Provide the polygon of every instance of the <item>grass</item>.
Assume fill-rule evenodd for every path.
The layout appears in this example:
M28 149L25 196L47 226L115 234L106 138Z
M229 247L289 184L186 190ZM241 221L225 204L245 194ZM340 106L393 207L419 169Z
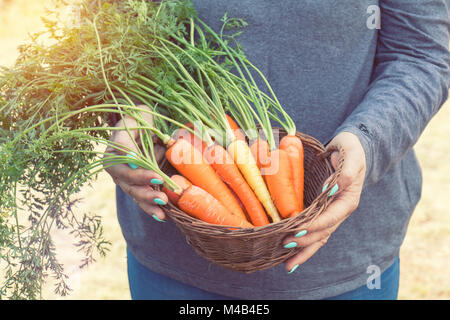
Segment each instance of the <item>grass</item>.
M400 253L401 269L399 299L440 299L445 300L450 298L450 275L448 271L448 263L450 259L450 217L448 213L448 197L450 193L450 164L449 160L450 148L448 141L450 130L448 123L450 116L450 102L447 102L440 112L434 117L415 147L418 157L423 169L424 183L422 197L411 220L408 232ZM73 290L68 297L63 298L54 294L51 281L45 288L43 295L45 299L81 299L98 300L109 299L114 300L130 298L127 280L125 244L116 216L115 199L115 185L107 173L103 172L91 187L85 187L81 194L84 200L77 209L81 212L91 211L102 216L106 238L112 242L111 250L105 258L100 258L97 262L83 270L78 269L79 257L71 242L70 236L61 231L55 232L59 257L66 267ZM0 20L2 24L0 31L0 65L12 65L17 55L16 48L26 36L28 32L35 32L42 26L39 17L44 11L45 6L50 5L50 0L0 0Z

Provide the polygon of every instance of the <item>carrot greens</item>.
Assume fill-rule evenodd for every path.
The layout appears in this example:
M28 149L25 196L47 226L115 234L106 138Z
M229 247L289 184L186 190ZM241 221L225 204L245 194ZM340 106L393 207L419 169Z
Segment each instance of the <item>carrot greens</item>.
M68 229L75 237L77 248L85 254L80 266L86 266L108 252L109 242L105 239L100 217L92 214L76 215L73 208L81 200L76 197L82 186L91 182L104 167L129 161L122 146L113 145L109 140L113 113L120 119L127 116L137 118L137 126L130 126L124 130L140 129L148 148L141 148L142 152L136 159L139 166L158 170L152 159L152 146L147 124L140 120L136 100L131 104L118 88L140 88L132 83L137 82L155 90L143 77L161 85L171 81L161 60L152 55L151 45L157 42L153 34L167 39L171 33L183 37L188 35L188 20L196 14L191 2L170 0L161 2L128 0L83 0L79 6L80 22L78 26L68 26L51 15L45 19L46 32L32 35L19 49L19 57L14 65L0 69L0 263L4 277L0 285L0 298L17 299L34 299L42 297L42 284L51 276L56 279L55 291L63 296L70 292L64 268L58 260L51 232L54 228ZM54 12L65 6L65 1L59 0ZM109 146L114 152L106 153L103 148ZM51 38L52 42L43 43L43 37ZM163 125L164 121L158 118L157 122Z

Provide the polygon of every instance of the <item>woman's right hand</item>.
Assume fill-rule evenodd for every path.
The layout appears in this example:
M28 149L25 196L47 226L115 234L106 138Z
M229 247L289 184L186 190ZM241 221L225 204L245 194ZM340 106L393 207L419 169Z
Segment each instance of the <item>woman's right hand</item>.
M155 172L141 168L134 169L130 166L126 164L117 164L106 168L105 169L110 175L115 183L138 204L140 208L158 221L165 221L166 216L160 206L168 203L168 199L165 193L155 190L155 186L163 184L163 180L160 175ZM120 144L135 151L137 151L134 143L127 131L123 130L113 131L110 141ZM154 144L156 161L160 162L164 158L165 149L162 145ZM115 127L124 127L124 119L126 122L127 127L131 127L136 126L136 121L132 118L127 116L122 120L118 121ZM105 152L118 154L121 152L113 148L108 147ZM153 124L151 115L146 114L144 117L149 124ZM131 131L136 141L138 137L138 130Z

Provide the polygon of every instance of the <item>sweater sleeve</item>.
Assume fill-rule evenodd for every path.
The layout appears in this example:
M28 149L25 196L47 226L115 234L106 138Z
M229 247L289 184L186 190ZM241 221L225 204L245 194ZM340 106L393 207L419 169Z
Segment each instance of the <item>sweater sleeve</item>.
M450 21L449 0L380 0L381 26L378 35L377 51L371 84L361 102L335 132L349 131L357 135L362 144L366 154L367 169L366 174L366 185L375 183L411 149L416 142L428 123L446 101L450 84L450 58L449 45Z

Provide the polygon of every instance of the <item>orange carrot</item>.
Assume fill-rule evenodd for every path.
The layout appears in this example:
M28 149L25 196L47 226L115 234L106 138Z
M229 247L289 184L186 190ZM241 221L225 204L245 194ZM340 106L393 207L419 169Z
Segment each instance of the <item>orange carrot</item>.
M171 178L182 190L187 189L190 185L191 187L192 183L184 177L180 175L172 175ZM176 191L173 191L166 187L163 187L162 190L168 197L171 202L176 205L177 204L180 197L180 193L179 195Z
M240 217L246 216L239 204L230 190L203 156L201 152L184 139L179 139L175 141L171 140L167 145L166 158L178 172L186 178L193 184L203 189L214 197L234 214Z
M263 174L272 198L279 212L284 219L292 215L298 214L301 210L297 195L295 191L290 162L287 152L281 149L276 149L271 151L269 159L270 163L263 168L264 170Z
M303 210L303 196L300 204L299 192L298 189L295 189L294 178L294 174L288 152L282 148L271 151L267 141L259 138L251 145L251 149L263 176L275 205L283 218L297 214ZM297 178L302 177L301 173L297 172ZM282 143L285 145L290 140L286 140ZM302 180L300 185L303 185Z
M181 128L178 128L173 136L174 139L185 139L190 143L203 154L206 148L207 148L207 144L204 141L194 134L185 129ZM189 127L191 127L190 123L186 125ZM193 125L192 128L193 130Z
M241 173L230 154L220 145L215 144L207 148L206 155L206 159L211 165L217 173L230 188L238 197L244 206L252 224L256 226L262 226L270 223L262 205L249 185Z
M203 221L214 224L237 227L251 228L254 226L246 220L238 216L234 215L214 197L209 193L199 187L192 185L183 191L177 203L179 208L188 214Z
M300 138L294 135L285 135L281 140L279 145L279 149L285 150L287 152L291 166L292 173L295 192L296 192L300 206L300 209L303 210L304 206L304 169L304 153L303 146L302 142Z
M251 144L250 149L253 156L257 164L258 168L262 169L261 168L269 163L269 158L270 150L269 145L267 141L260 138L258 138Z
M245 136L242 130L241 129L233 119L233 118L226 114L227 119L230 127L232 129L236 139L239 140L246 141Z
M229 189L232 193L239 205L244 212L245 212L245 208L242 202L234 191L230 188ZM248 217L246 215L246 217L248 221Z

